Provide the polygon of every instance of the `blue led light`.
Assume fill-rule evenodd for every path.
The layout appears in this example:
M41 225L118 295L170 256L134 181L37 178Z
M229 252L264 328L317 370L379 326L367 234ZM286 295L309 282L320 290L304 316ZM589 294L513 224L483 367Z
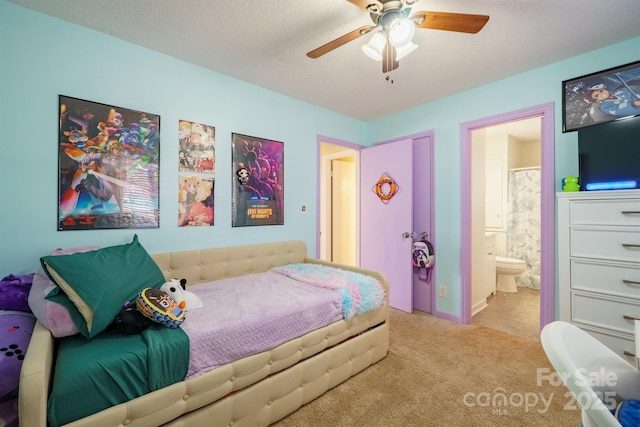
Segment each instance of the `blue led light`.
M611 182L602 182L588 183L586 186L586 190L605 190L626 189L633 189L637 187L637 181L613 181Z

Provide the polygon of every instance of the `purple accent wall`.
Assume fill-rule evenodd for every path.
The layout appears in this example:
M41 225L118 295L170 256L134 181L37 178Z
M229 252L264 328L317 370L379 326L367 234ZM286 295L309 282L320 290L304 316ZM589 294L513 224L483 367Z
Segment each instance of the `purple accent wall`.
M553 102L461 124L460 132L461 138L461 274L461 306L460 323L469 324L471 320L471 254L470 250L471 230L471 181L470 177L471 165L471 132L477 129L513 121L542 116L541 129L541 262L540 307L540 329L555 319L555 187L554 106Z

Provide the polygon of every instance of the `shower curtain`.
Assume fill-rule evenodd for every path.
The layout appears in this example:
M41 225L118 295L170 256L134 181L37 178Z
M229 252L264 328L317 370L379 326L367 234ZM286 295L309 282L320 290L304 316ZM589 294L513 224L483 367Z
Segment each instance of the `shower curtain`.
M509 257L525 260L527 267L526 271L516 277L516 285L536 289L540 289L540 230L541 173L539 168L509 169L508 186L508 205L506 250Z

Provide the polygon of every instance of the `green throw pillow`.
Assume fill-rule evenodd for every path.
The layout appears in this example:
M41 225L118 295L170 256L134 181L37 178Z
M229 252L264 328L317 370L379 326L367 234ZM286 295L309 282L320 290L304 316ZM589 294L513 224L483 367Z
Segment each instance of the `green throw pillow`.
M110 325L125 302L134 299L141 290L148 287L159 287L166 281L160 269L140 243L136 234L132 243L69 255L45 256L39 260L50 278L58 286L45 297L68 307L74 306L77 311L71 316L81 333L88 338L94 337Z

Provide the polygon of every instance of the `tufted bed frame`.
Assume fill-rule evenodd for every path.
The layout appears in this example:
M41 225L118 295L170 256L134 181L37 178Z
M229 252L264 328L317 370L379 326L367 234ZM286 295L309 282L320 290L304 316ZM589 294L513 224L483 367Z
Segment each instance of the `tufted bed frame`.
M208 282L225 278L266 271L275 266L302 262L326 264L363 273L377 278L386 288L387 301L381 308L316 330L264 352L250 356L220 367L200 376L180 382L68 424L75 427L90 426L232 426L266 426L283 418L330 389L385 357L388 350L389 335L388 322L388 282L381 273L321 261L307 257L306 245L301 240L159 254L152 256L168 280L173 277L186 278L188 284ZM48 393L52 375L52 366L55 356L55 340L47 328L37 323L23 363L19 392L20 425L27 427L46 427Z

